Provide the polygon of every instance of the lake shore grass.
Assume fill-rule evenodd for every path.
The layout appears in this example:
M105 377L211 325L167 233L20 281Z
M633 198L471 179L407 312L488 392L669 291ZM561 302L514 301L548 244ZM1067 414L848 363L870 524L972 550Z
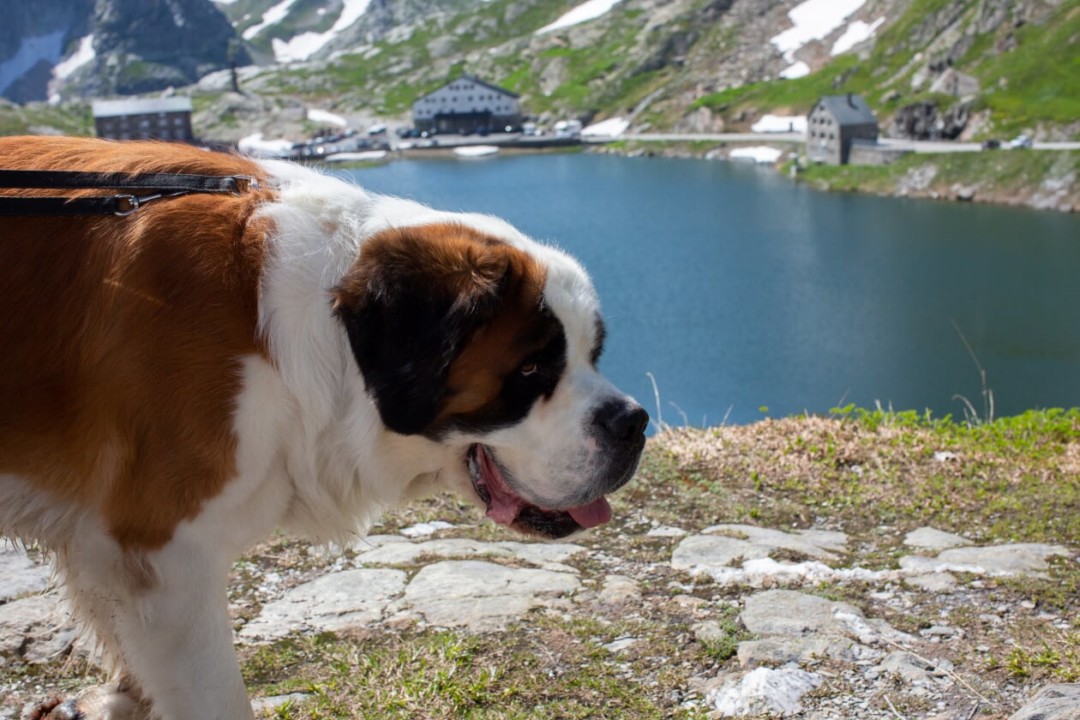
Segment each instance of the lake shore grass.
M782 160L771 167L818 190L838 192L855 192L886 196L998 204L1068 212L1080 212L1080 151L1036 150L1010 150L946 153L910 153L885 166L852 165L838 166L807 164L801 155L802 147L788 143L770 143L766 134L757 142L719 143L714 141L646 142L630 140L617 141L588 151L638 157L658 157L727 159L732 149L757 145L775 147L785 153Z
M909 154L886 166L842 166L810 165L798 168L798 180L823 190L870 193L880 195L983 202L1076 212L1080 211L1080 151L1012 150L937 154Z

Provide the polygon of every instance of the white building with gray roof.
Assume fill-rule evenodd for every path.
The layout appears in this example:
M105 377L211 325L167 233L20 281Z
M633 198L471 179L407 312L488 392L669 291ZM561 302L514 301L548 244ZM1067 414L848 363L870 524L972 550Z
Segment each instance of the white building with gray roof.
M413 122L417 129L446 134L484 132L506 132L507 128L518 129L521 122L519 96L505 89L485 82L473 76L465 75L418 99L413 104Z

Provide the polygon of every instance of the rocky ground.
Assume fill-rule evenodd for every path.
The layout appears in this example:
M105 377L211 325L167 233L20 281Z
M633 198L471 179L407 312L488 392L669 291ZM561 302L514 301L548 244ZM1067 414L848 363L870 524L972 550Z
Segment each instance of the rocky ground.
M839 419L795 418L740 427L669 431L652 440L638 478L617 496L615 523L561 543L536 543L504 532L453 498L436 498L394 515L349 547L319 548L279 536L256 548L235 567L229 597L245 676L264 718L692 718L781 715L805 718L1080 719L1080 512L1080 413L1048 412L973 426L868 412ZM38 553L0 549L0 718L19 718L34 699L101 681L92 658L60 605Z

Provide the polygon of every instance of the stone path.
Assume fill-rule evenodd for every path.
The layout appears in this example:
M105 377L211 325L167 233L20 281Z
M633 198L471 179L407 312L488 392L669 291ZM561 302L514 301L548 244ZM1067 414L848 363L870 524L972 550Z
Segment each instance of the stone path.
M851 563L852 540L841 532L822 530L790 531L741 525L719 525L698 529L653 525L639 535L658 545L659 558L635 559L618 544L601 548L584 537L573 543L492 542L459 536L469 530L438 522L413 526L393 535L374 535L335 555L311 549L307 562L272 570L241 562L237 572L246 578L244 588L231 594L239 644L259 644L302 633L386 627L450 627L466 632L499 632L534 611L591 614L632 606L691 608L694 640L705 644L723 636L719 610L736 610L742 636L733 659L717 674L687 676L685 687L671 688L687 703L710 711L716 716L794 715L811 718L882 718L881 698L918 698L924 719L963 720L981 710L1016 720L1080 718L1080 685L1053 685L990 698L956 667L969 658L961 646L968 630L944 622L902 631L885 620L934 609L944 619L949 608L966 607L980 628L1005 627L1017 612L1034 610L999 605L983 586L990 577L1044 577L1053 558L1076 559L1076 550L1057 545L1020 544L977 547L962 537L926 527L905 536L906 554L872 568ZM12 545L0 545L0 720L20 718L27 702L47 691L5 673L5 667L63 662L71 652L84 652L55 592L48 591L49 569ZM616 655L634 646L641 638L625 637L603 646ZM303 703L303 695L259 700L256 706L266 709L286 700ZM1050 627L1069 629L1072 618L1040 617ZM828 598L825 586L845 596Z

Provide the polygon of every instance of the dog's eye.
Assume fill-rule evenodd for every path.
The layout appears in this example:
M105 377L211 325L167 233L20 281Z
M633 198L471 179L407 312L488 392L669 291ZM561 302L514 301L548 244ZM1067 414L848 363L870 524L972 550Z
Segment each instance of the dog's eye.
M534 375L539 371L539 367L537 363L531 362L532 363L527 363L521 366L520 370L520 374L524 377L528 377Z

